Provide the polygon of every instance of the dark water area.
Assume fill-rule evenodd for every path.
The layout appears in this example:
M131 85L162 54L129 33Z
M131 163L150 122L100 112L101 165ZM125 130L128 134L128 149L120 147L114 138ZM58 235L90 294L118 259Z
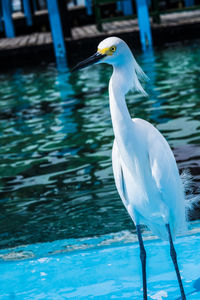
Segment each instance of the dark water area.
M108 93L108 82L112 72L111 66L99 65L74 73L58 73L53 64L32 68L23 68L0 74L0 240L0 248L12 247L18 245L49 241L60 239L93 237L104 234L134 229L133 225L117 193L114 182L111 163L111 154L113 139L113 134L109 108ZM135 57L151 80L146 84L146 89L150 96L146 99L138 94L128 93L127 102L132 117L139 117L149 121L157 127L167 139L175 154L180 172L184 169L188 169L192 175L192 185L194 193L198 193L200 186L200 42L196 41L191 44L176 45L144 54L139 54ZM191 219L200 219L200 210L197 206Z

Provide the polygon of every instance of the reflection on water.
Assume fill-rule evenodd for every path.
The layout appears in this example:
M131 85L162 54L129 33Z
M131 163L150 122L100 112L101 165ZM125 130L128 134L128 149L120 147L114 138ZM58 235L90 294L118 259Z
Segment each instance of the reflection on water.
M30 69L22 69L5 74L0 74L0 170L1 174L0 189L0 209L1 213L0 226L0 248L22 244L50 241L60 239L87 237L115 232L134 228L119 198L115 188L111 164L111 154L113 135L110 117L107 86L112 71L110 67L101 65L92 67L73 74L67 73L58 74L53 65ZM155 125L165 135L173 149L178 161L180 170L187 168L192 172L194 183L194 192L198 189L200 181L200 59L199 41L191 45L178 46L137 56L139 62L151 80L146 86L150 96L148 100L139 95L128 94L127 101L131 115L146 119ZM197 209L193 218L199 218L200 214Z

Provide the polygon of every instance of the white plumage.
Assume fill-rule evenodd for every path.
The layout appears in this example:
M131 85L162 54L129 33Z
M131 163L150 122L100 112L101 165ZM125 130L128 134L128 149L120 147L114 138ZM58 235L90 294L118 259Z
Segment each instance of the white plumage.
M174 156L166 140L156 128L146 121L138 118L132 119L128 111L125 100L125 94L132 88L146 95L138 79L141 77L145 79L145 75L136 62L129 48L121 39L115 38L109 38L100 43L98 50L106 49L113 45L116 45L116 51L111 57L107 57L102 61L113 65L113 73L109 83L109 87L110 109L115 139L113 147L112 156L113 169L116 186L120 196L127 210L135 224L145 224L158 236L163 239L168 239L168 235L165 224L169 223L173 237L179 232L184 230L186 226L184 199L184 191Z
M104 62L113 65L113 72L109 84L109 93L110 109L113 128L115 138L112 153L112 162L115 181L118 192L128 212L135 224L137 232L140 248L140 256L142 264L143 284L143 299L147 300L146 267L146 252L143 244L140 226L143 224L147 225L152 231L156 235L163 239L169 239L170 245L170 252L174 265L181 293L182 300L186 300L177 262L176 254L172 239L175 238L176 234L184 230L186 226L185 203L184 188L178 170L174 156L166 140L158 130L152 125L146 121L138 118L131 119L126 103L125 98L126 93L131 89L140 92L145 96L147 95L138 79L148 79L135 60L132 53L126 43L120 39L115 37L111 37L104 40L99 44L97 53L77 65L74 69L79 69L94 63Z
M186 226L185 219L184 197L183 186L181 182L173 154L167 142L157 129L147 122L141 119L133 119L130 127L129 138L135 141L133 147L125 155L133 157L129 164L125 163L118 146L116 138L113 147L112 156L113 170L117 189L122 200L133 221L137 224L145 224L151 229L153 233L163 239L168 239L168 235L165 224L170 223L171 232L173 237L179 232L183 232ZM134 138L136 134L140 138Z

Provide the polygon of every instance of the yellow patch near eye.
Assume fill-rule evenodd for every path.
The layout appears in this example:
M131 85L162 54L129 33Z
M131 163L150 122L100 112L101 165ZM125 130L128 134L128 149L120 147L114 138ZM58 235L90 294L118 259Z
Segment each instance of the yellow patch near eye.
M108 52L110 48L108 47L109 48L99 49L98 47L98 52L104 55L106 54L107 56L107 52Z
M99 47L97 51L102 54L105 55L111 55L109 56L114 55L112 54L116 51L116 47L115 46L109 47L103 49L99 49Z

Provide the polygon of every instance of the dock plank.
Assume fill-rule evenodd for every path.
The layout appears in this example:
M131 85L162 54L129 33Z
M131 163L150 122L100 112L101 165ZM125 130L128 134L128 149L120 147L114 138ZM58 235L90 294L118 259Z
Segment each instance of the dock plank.
M48 44L52 43L52 38L50 33L49 33L45 35L45 43Z
M28 41L30 37L28 36L23 36L20 40L18 45L19 47L23 47L28 45Z
M13 39L4 38L0 40L0 48L5 49L11 48L9 47L12 45L13 41Z
M30 36L28 44L29 46L34 45L36 44L37 38L37 34L34 34L30 35Z
M41 45L45 43L45 34L47 33L40 33L39 35L38 33L37 44L37 45Z
M133 36L139 41L139 29L137 19L128 19L130 20L116 21L103 23L103 31L99 32L95 24L79 27L75 27L71 29L72 37L70 38L66 38L67 43L76 44L80 46L88 41L88 39L93 39L93 41L102 37L102 38L113 35L117 36L118 35L122 37L127 34ZM176 39L177 35L173 33L176 28L179 36L179 29L182 28L183 39L185 34L185 29L187 28L189 38L194 35L195 28L199 28L199 32L198 30L200 36L200 9L195 11L191 11L167 14L161 16L161 24L154 24L151 20L151 25L153 34L157 33L157 40L158 44L162 38L164 42L166 39L166 31L170 35L174 35L174 39ZM52 45L53 41L50 32L43 32L39 33L33 33L29 35L26 35L13 38L0 38L0 56L2 52L3 57L5 57L7 52L7 57L11 57L13 50L20 55L20 51L23 46L23 53L30 53L32 48L39 49L38 52L43 51L47 51L53 49ZM44 47L45 50L41 49L43 45L48 45L49 47ZM19 18L22 16L19 14L14 17ZM200 37L196 32L196 37Z

